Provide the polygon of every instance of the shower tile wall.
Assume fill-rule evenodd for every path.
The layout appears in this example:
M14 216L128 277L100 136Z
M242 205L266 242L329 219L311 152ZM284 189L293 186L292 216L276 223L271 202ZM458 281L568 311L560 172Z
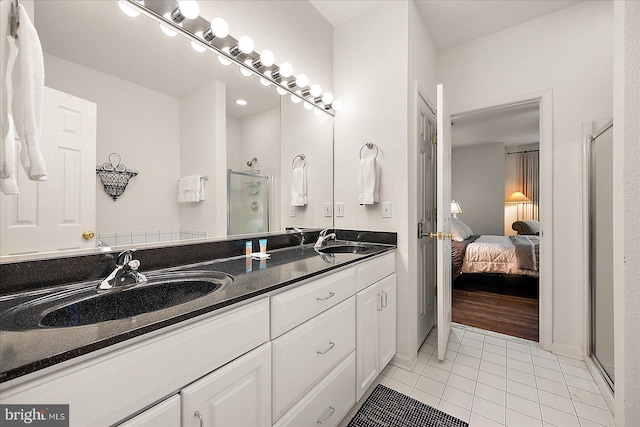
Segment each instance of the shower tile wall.
M207 231L187 230L149 230L145 231L121 232L106 232L97 234L97 239L107 246L114 246L129 245L164 242L182 240L198 239L208 237Z

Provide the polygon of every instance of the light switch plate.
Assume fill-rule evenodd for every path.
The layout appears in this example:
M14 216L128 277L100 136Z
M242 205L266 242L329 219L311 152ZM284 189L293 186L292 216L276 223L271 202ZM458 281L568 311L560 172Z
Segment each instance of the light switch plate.
M344 217L344 203L336 203L336 217Z
M383 210L382 217L385 218L391 218L392 214L392 203L390 202L383 202L382 205Z
M325 217L332 217L333 215L332 203L326 203L324 204L325 208Z
M296 215L296 207L294 206L290 206L289 211L289 216L291 217L295 217Z

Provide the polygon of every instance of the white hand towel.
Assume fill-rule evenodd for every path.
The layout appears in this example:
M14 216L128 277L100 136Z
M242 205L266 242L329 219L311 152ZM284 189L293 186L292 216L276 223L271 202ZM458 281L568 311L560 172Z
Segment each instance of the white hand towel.
M307 203L307 188L305 167L303 166L301 167L293 168L292 175L291 198L291 206L305 206Z
M378 190L377 165L374 158L367 159L361 159L359 171L359 188L358 203L361 205L368 205L373 204L379 201Z
M0 127L1 131L0 150L0 191L5 194L19 194L16 176L16 156L18 152L16 138L16 133L12 111L13 97L13 80L12 76L15 63L18 54L18 50L15 39L9 35L8 29L9 25L4 25L0 34L0 81L3 83L0 91ZM1 8L0 13L0 17L4 23L6 18L8 20L9 13L7 8L11 2L0 3Z
M20 71L20 91L16 93L15 116L19 116L18 112L21 107L21 117L16 120L16 128L22 140L22 148L20 154L21 162L30 180L45 181L47 176L45 161L40 149L43 109L43 100L45 72L42 47L36 30L23 6L19 5L20 25L18 29L18 39Z
M198 175L193 175L180 178L179 182L178 203L195 203L204 200L203 195L202 181L202 177Z

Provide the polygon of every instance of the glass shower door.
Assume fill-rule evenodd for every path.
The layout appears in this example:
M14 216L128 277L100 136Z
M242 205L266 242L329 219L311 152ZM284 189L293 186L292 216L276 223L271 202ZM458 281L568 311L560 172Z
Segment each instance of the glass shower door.
M267 232L269 231L269 177L267 176L246 172L233 171L229 169L227 177L228 211L228 235L234 235Z
M613 135L613 123L611 122L590 137L590 264L591 326L591 354L603 372L605 378L613 390L614 380L614 317L613 290Z

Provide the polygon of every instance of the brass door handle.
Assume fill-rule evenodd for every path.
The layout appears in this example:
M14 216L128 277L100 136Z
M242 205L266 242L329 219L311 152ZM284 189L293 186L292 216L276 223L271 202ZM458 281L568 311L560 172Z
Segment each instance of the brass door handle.
M83 239L88 240L89 240L95 237L95 233L93 231L87 230L88 231L84 231L82 234Z
M430 238L436 238L439 240L443 240L446 238L452 239L452 232L446 234L442 232L438 232L436 233L430 232L429 235Z

